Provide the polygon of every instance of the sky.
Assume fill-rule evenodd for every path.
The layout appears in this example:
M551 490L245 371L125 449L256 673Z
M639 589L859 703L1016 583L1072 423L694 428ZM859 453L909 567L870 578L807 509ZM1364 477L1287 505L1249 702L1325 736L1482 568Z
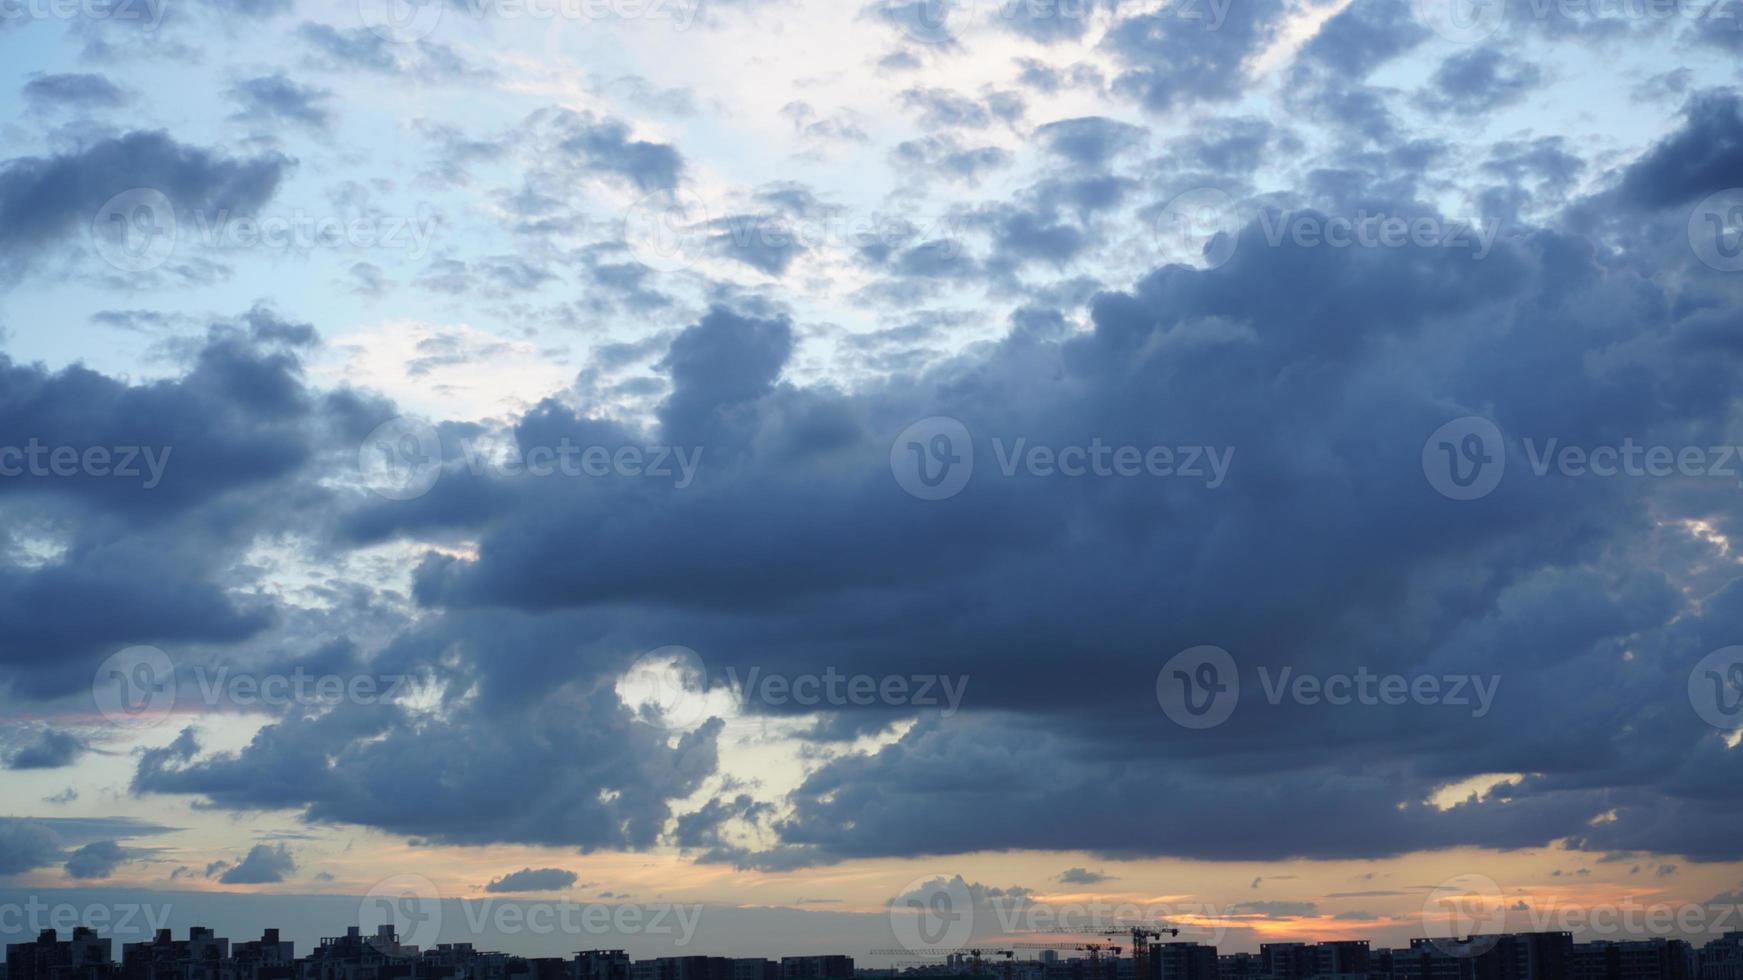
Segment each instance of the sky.
M1232 951L1269 941L1565 928L1591 939L1743 930L1743 413L1743 4L1712 0L0 0L0 936L93 921L121 939L204 923L241 940L277 924L300 945L396 915L403 934L549 956L600 946L742 955L847 951L868 964L1159 920Z

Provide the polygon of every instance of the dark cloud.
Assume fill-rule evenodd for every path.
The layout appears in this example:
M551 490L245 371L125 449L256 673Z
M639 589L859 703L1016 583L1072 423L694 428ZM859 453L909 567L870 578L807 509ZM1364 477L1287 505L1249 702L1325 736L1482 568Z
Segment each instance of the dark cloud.
M62 478L47 474L0 482L0 504L12 520L70 522L62 552L49 562L0 561L0 675L19 689L45 695L90 690L98 659L136 644L235 643L256 635L276 621L270 600L236 594L220 578L263 526L311 509L327 492L299 484L304 467L343 434L349 399L316 397L303 388L299 352L315 340L313 329L258 308L231 322L214 325L202 345L191 351L184 376L145 384L126 383L76 365L57 372L0 359L0 444L112 448L113 477L97 471ZM80 613L102 608L102 617Z
M1356 0L1326 21L1302 49L1298 57L1303 61L1312 62L1341 76L1353 79L1363 78L1382 64L1410 50L1431 36L1430 31L1419 23L1411 6L1384 0Z
M247 854L218 877L220 884L266 884L282 882L297 869L297 863L285 844L260 844L253 846Z
M1142 149L1149 133L1142 128L1103 117L1083 117L1058 121L1039 126L1034 133L1050 151L1072 162L1086 167L1099 168L1121 153Z
M674 844L710 861L779 869L853 858L1031 848L1209 859L1364 858L1463 846L1648 852L1735 861L1741 758L1684 705L1692 663L1743 630L1743 590L1719 541L1737 539L1735 487L1703 482L1534 478L1519 439L1728 445L1740 393L1734 288L1689 255L1682 204L1733 182L1743 127L1733 94L1697 98L1682 127L1620 173L1612 190L1564 206L1534 188L1583 172L1577 153L1533 135L1479 150L1471 170L1500 183L1511 224L1483 255L1434 245L1332 248L1267 238L1263 221L1247 221L1215 268L1164 265L1105 288L1065 268L1090 251L1117 210L1201 169L1250 172L1291 137L1260 123L1205 123L1139 179L1095 171L1146 136L1109 120L1067 120L1036 131L1063 160L1009 199L961 206L962 238L928 232L862 246L867 305L1051 279L996 337L965 346L946 335L981 311L951 296L963 319L876 310L884 330L842 343L867 359L931 344L954 351L849 386L813 381L805 324L745 291L691 319L619 251L440 256L417 285L443 295L533 293L569 274L605 309L669 310L652 343L604 344L576 386L504 422L442 422L438 450L453 464L458 439L489 431L525 445L668 443L704 452L698 483L514 481L455 467L417 501L382 501L355 486L357 447L397 406L361 391L313 389L302 374L317 333L260 308L168 350L171 372L148 382L0 360L0 442L174 445L172 467L152 494L97 481L0 484L8 529L28 520L68 531L52 559L0 552L0 662L13 698L82 696L100 656L128 643L162 642L182 665L276 649L428 683L430 698L274 712L244 747L218 748L196 727L139 756L131 788L230 811L272 810L440 842L629 849ZM964 710L748 708L804 716L816 763L780 806L735 787L680 813L718 773L719 718L668 732L658 710L624 703L614 682L638 652L674 642L695 646L710 667L968 676ZM1360 145L1265 202L1317 221L1357 207L1445 225L1407 169L1448 150L1410 136L1360 75L1409 46L1409 31L1365 4L1310 44L1306 105ZM58 157L9 162L0 177L0 243L19 254L59 241L104 199L103 181L142 160L209 202L265 201L285 162L236 162L147 133ZM1158 112L1239 96L1241 65L1271 39L1277 5L1236 5L1216 32L1167 11L1120 19L1105 44L1121 66L1115 86ZM557 173L600 175L623 190L670 191L684 184L684 157L616 119L544 109L511 139ZM1492 714L1380 704L1343 712L1262 700L1257 668L1500 676ZM1000 469L1005 447L1025 444L1231 447L1227 481L1070 480ZM1253 690L1221 728L1187 733L1159 712L1153 681L1166 654L1207 641L1231 650ZM1509 479L1483 501L1449 502L1422 477L1423 441L1450 417L1481 413L1509 433ZM977 476L957 499L925 502L903 493L890 471L897 434L933 415L962 420ZM0 873L53 866L69 848L127 839L17 820L0 824ZM940 130L988 128L1022 118L1020 100L911 88L903 103ZM258 568L257 543L295 541L330 568L319 611L286 602ZM828 213L811 189L785 183L759 188L742 213L757 232ZM345 571L356 546L389 541L417 554L410 596ZM208 869L227 883L281 882L297 865L282 842ZM1436 79L1443 93L1487 100L1507 73L1478 48ZM972 176L997 159L949 162L975 148L942 131L897 153ZM369 41L305 28L305 40L356 67L400 68ZM1445 784L1496 771L1531 774L1446 808L1427 801ZM533 175L519 217L562 222L564 186ZM414 377L473 356L454 336L433 335L407 366ZM438 133L452 181L498 144ZM791 271L795 253L769 248L741 260L774 276ZM1251 916L1313 915L1311 903L1249 903ZM620 412L592 392L634 393L650 413ZM746 824L767 835L764 850L733 843ZM873 749L849 739L899 730Z
M1739 173L1743 173L1743 103L1733 91L1703 94L1688 102L1684 125L1637 160L1624 174L1619 193L1625 201L1645 208L1661 208L1694 202L1711 193L1736 186Z
M145 187L163 194L177 211L251 215L271 198L291 163L277 154L237 160L203 148L182 145L163 132L135 132L99 141L79 151L48 157L20 157L0 162L0 279L17 275L27 257L97 220L101 207L117 195Z
M35 740L13 751L7 759L7 767L15 770L60 768L73 764L89 748L85 741L72 733L53 729L44 729Z
M584 166L628 181L641 190L675 190L684 174L684 161L678 151L670 145L632 138L628 124L620 120L597 118L589 114L558 110L545 117L554 131L555 149L574 158Z
M1433 112L1479 115L1520 100L1542 80L1542 73L1535 65L1510 58L1497 48L1481 47L1453 55L1442 63L1431 79L1432 88L1421 97L1422 103Z
M1057 877L1060 882L1066 884L1098 884L1117 879L1113 877L1098 871L1091 871L1082 867L1074 867L1063 872Z
M491 73L474 67L468 63L449 46L427 40L419 40L400 43L365 27L340 29L324 24L305 22L298 26L296 35L313 54L310 62L318 67L334 71L360 71L412 78L432 82L449 82L491 77Z
M1026 110L1025 102L1015 92L994 92L978 98L941 88L912 88L901 93L902 105L918 114L921 124L932 129L983 129L998 121L1014 123L1020 119Z
M1257 0L1251 3L1167 4L1160 10L1122 18L1110 28L1100 44L1120 61L1124 69L1112 79L1113 91L1133 97L1148 111L1164 112L1178 105L1229 100L1241 94L1246 86L1242 64L1271 40L1284 7L1279 0Z
M945 134L928 136L902 142L892 152L892 159L899 166L917 173L934 173L970 183L976 182L983 174L1011 165L1013 154L994 145L966 149L955 139Z
M0 817L0 876L18 875L54 863L60 855L60 842L56 835L41 822L10 817Z
M1238 916L1258 916L1268 918L1291 918L1318 915L1318 908L1315 902L1307 901L1253 901L1234 904L1231 908L1231 914Z
M75 879L100 879L110 877L118 866L128 860L128 853L114 841L99 841L80 847L67 858L64 869L68 876Z
M488 893L547 892L567 889L575 885L578 880L578 875L570 871L554 868L533 869L529 867L491 880L483 888Z
M92 73L38 74L24 85L23 94L28 102L37 107L64 107L76 109L92 109L115 108L128 104L132 99L127 92L103 75Z
M299 84L283 73L279 73L241 80L231 87L229 95L240 107L238 118L258 124L270 120L305 126L318 131L326 131L331 121L331 112L327 105L332 94L324 89Z

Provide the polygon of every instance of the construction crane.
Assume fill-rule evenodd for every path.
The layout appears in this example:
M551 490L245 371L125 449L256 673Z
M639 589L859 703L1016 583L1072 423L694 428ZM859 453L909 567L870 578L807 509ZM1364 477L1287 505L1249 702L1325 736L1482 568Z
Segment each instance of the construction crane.
M976 949L967 950L972 959L973 974L979 976L982 971L982 960L983 952L990 955L1004 957L1003 972L1005 980L1011 980L1014 968L1014 950L1008 949Z
M1019 948L1050 949L1067 949L1087 952L1092 976L1097 980L1101 980L1099 967L1101 951L1105 949L1111 958L1117 958L1122 948L1122 946L1091 941L1081 942L1020 943L1012 944ZM1081 930L1077 934L1083 934Z
M1164 934L1173 937L1178 937L1180 929L1173 927L1157 927L1133 926L1126 929L1112 929L1100 930L1095 934L1107 936L1116 936L1129 935L1131 942L1134 980L1149 980L1148 966L1151 940L1160 940Z
M983 974L983 956L1004 956L1003 973L1005 980L1013 980L1015 950L1008 949L964 948L956 953L924 955L914 958L896 961L896 965L905 966L936 966L940 960L949 960L952 956L965 955L969 957L971 973L976 976ZM871 956L902 956L915 957L915 953L905 950L870 950Z

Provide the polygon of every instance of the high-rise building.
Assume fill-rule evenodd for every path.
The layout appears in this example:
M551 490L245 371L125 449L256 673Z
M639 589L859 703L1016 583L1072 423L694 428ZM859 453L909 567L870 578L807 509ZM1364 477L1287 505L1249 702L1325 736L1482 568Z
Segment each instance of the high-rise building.
M1232 953L1218 956L1217 972L1218 980L1253 980L1263 975L1262 960L1258 955L1250 953Z
M1274 980L1306 980L1313 975L1315 956L1309 944L1299 942L1261 943L1260 954L1262 974Z
M1698 980L1743 980L1743 931L1733 931L1709 942L1700 949L1698 957Z
M170 929L159 929L151 941L123 944L121 971L123 980L225 980L225 962L230 956L229 941L215 936L211 928L195 926L190 928L188 940L173 940Z
M824 955L820 956L800 956L782 957L780 966L782 980L852 980L854 973L854 963L852 957L843 955Z
M112 941L85 927L75 927L70 940L60 940L55 929L43 929L34 942L7 945L6 966L8 980L110 980L116 974L112 958Z
M1355 977L1366 978L1370 971L1370 955L1369 942L1365 940L1349 940L1318 943L1310 947L1312 976L1319 977Z
M733 958L732 963L732 980L781 980L782 970L781 964L765 958Z
M235 980L290 980L294 975L295 966L294 943L281 940L279 929L267 928L260 940L233 944L231 951L231 977Z
M1219 959L1216 947L1203 945L1195 942L1181 942L1154 945L1149 948L1150 980L1219 980Z
M630 980L631 974L630 960L626 952L620 949L580 951L576 954L571 964L571 975L574 980Z

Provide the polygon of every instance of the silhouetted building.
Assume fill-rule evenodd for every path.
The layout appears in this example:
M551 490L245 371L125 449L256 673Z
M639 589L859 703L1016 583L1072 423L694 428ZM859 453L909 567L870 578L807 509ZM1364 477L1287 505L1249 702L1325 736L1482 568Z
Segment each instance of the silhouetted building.
M1300 942L1261 943L1260 954L1262 974L1274 980L1306 980L1313 975L1315 962L1314 952L1308 944Z
M291 980L295 974L294 942L281 940L279 929L265 929L260 940L233 944L231 951L232 967L230 974L232 980Z
M1217 972L1218 980L1255 980L1263 974L1261 958L1256 954L1248 953L1232 953L1218 956Z
M782 980L852 980L854 973L853 957L842 955L823 955L819 956L800 956L782 957L780 967Z
M112 941L85 927L75 927L69 940L60 940L55 929L43 929L34 942L7 945L6 966L8 980L112 980L116 973L112 958Z
M1321 943L1314 945L1314 967L1316 976L1349 976L1366 977L1370 971L1370 943L1366 940L1341 940Z
M1219 960L1216 947L1203 945L1195 942L1183 942L1152 945L1149 950L1149 980L1219 980Z
M1420 938L1411 940L1410 949L1395 949L1391 951L1392 980L1471 980L1474 976L1474 956L1456 955L1452 950L1461 950L1461 945L1450 940Z
M765 958L736 958L732 960L733 968L732 980L781 980L781 964Z
M1656 938L1648 940L1623 942L1604 941L1573 945L1569 957L1568 980L1693 980L1696 970L1694 949L1684 940Z
M1701 948L1698 957L1698 980L1743 980L1743 931L1728 932L1719 938L1711 941Z
M624 949L594 950L578 952L571 963L573 980L630 980L630 960Z

